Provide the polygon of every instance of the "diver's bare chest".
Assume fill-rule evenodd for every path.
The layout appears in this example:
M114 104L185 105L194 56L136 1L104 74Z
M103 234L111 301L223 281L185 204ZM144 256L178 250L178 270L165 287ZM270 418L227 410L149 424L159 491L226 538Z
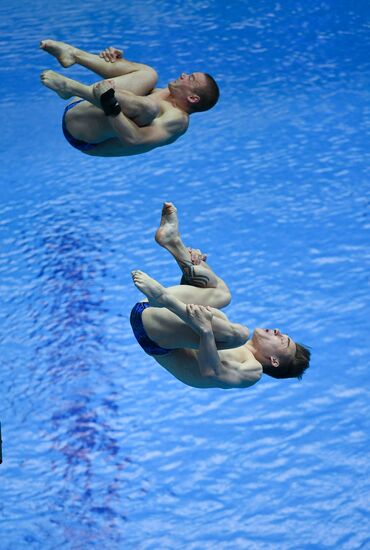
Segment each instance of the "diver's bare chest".
M218 350L221 361L230 362L234 362L243 363L251 359L252 354L244 346L240 346L242 347L237 348L222 350Z

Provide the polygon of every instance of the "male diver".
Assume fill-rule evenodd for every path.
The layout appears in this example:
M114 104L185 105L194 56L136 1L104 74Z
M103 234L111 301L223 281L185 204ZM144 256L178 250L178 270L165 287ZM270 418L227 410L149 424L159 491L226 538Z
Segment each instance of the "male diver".
M77 63L100 75L104 80L92 85L86 85L50 70L41 72L41 81L47 87L53 90L63 99L78 97L66 107L63 117L63 133L70 144L84 153L95 156L125 156L143 153L174 142L188 129L190 113L208 110L216 104L219 96L219 90L216 82L210 75L201 72L183 73L175 80L171 81L166 88L155 89L158 78L156 71L151 66L129 61L124 58L121 51L111 46L99 55L92 54L62 42L51 40L43 40L40 44L41 49L54 56L64 68Z
M140 270L132 271L134 285L147 297L144 301L137 303L132 310L130 320L135 337L142 348L174 376L187 385L199 388L244 388L255 384L264 373L276 378L300 378L309 365L310 351L277 329L256 328L251 339L248 328L240 324L231 323L227 317L220 309L228 305L231 299L230 292L224 281L213 272L200 252L186 248L182 242L178 228L177 208L171 203L164 203L160 225L154 239L173 256L184 274L181 285L166 288Z

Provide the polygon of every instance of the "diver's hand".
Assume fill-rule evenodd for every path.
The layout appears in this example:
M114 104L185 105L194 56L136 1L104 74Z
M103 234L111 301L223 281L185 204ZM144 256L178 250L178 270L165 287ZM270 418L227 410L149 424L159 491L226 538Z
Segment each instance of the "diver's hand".
M115 84L114 80L108 79L100 81L93 85L93 93L96 99L99 100L102 94L112 88L115 89Z
M199 249L196 249L188 248L190 255L191 261L193 265L200 265L202 261L206 261L207 259L207 255L202 253Z
M108 47L103 51L99 53L99 56L107 62L113 63L117 61L123 57L123 51L118 49L114 47Z

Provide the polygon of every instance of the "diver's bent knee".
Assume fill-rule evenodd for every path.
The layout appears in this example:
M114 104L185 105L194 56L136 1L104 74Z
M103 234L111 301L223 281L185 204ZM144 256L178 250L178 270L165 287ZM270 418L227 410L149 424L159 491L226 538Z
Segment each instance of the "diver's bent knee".
M228 288L224 288L217 288L217 295L218 301L221 304L217 307L225 307L230 304L231 300L231 294Z
M227 290L223 291L223 294L226 305L229 305L231 301L231 293L228 288Z
M156 85L158 81L158 74L152 67L146 66L145 69L145 75L148 82L148 84L151 88L155 88Z
M147 99L146 106L146 110L147 116L150 120L154 120L158 115L160 111L159 105L155 102L149 98L145 98Z
M247 341L249 337L249 330L244 326L240 324L233 324L231 325L232 329L232 343L236 346L240 346L244 345Z

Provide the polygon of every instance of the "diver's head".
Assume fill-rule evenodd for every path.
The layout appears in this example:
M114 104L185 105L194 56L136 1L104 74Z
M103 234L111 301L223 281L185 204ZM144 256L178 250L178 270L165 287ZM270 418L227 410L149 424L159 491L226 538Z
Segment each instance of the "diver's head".
M310 351L304 346L295 342L287 335L281 333L279 329L268 329L256 328L251 341L254 351L255 358L262 364L264 373L275 378L297 378L301 379L304 372L309 367Z
M184 109L189 113L205 111L211 108L217 103L219 96L219 88L213 77L206 73L198 72L188 74L183 72L179 78L169 83L168 86L171 95L180 107Z

